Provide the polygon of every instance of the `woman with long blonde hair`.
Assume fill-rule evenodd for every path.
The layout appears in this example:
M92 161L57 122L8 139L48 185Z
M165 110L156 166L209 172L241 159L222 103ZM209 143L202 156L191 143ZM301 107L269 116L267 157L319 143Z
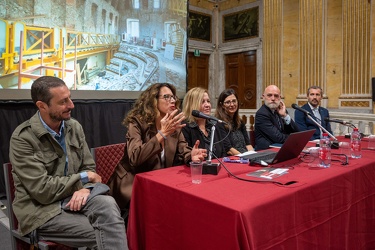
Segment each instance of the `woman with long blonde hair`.
M195 87L188 91L184 98L183 103L183 109L182 111L185 117L186 126L181 129L187 142L191 147L198 140L200 141L199 148L206 149L207 153L210 148L211 133L214 122L203 118L197 118L192 115L193 110L196 110L203 113L203 114L211 116L211 103L209 95L207 90L200 87ZM223 130L221 123L216 123L215 128L213 151L214 156L220 158L226 156L226 153L223 146L223 143L218 143L225 137L219 132Z

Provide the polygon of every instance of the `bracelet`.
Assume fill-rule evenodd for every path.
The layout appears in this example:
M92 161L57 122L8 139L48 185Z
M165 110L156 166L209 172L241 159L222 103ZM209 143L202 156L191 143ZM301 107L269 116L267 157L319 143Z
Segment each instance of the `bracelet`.
M158 132L164 139L165 141L167 138L159 129L158 131Z

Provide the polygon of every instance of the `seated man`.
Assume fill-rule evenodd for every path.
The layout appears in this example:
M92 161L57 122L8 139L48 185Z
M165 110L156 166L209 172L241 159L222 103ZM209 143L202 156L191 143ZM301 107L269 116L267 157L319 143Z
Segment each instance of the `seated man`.
M261 107L256 113L255 118L255 150L260 150L268 148L271 144L278 143L284 143L290 133L299 131L297 126L288 114L285 106L281 99L280 89L274 85L269 85L265 90L262 96L264 103Z
M71 118L71 111L74 107L68 88L61 79L50 76L43 76L34 81L31 88L32 99L38 110L34 116L17 127L13 133L10 142L10 160L13 167L12 172L16 189L16 194L13 203L14 212L19 222L20 233L24 235L37 232L39 239L51 241L74 247L88 247L92 249L128 249L124 223L117 205L113 197L97 193L97 187L107 187L101 183L101 177L95 173L95 164L88 147L82 127L77 121Z
M329 117L329 113L327 109L320 107L320 103L322 98L323 93L322 89L318 86L311 86L308 90L307 95L308 103L302 106L303 109L307 110L318 123L330 133L332 134L330 123L327 121L325 121L325 118ZM320 139L322 131L320 127L319 127L304 113L296 109L295 114L295 121L301 131L313 129L317 129L316 130L311 139L312 140L316 139Z

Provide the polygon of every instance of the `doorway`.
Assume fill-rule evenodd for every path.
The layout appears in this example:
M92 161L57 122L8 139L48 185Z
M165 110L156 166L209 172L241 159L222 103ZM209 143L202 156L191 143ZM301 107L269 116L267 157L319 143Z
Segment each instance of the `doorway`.
M239 100L239 109L256 109L257 92L256 90L257 84L256 68L257 68L256 54L256 50L252 50L252 51L230 54L225 55L225 60L226 88L231 88L235 90L238 96Z
M190 52L188 54L188 86L187 91L195 87L201 87L207 89L208 89L209 77L209 54L200 54L200 56L194 56L194 53Z

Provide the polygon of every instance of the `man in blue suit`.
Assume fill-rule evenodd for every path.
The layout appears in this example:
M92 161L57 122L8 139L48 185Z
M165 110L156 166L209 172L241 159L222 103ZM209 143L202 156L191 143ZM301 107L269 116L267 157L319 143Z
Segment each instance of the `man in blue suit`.
M318 86L312 86L308 89L307 96L309 102L301 107L306 110L312 114L312 118L320 124L330 133L333 134L331 128L329 121L325 121L325 118L329 117L329 113L326 108L320 107L320 103L323 95L322 89ZM312 140L316 139L320 139L322 131L309 117L302 112L296 109L295 114L295 121L301 131L313 129L317 129L316 130L311 139Z

